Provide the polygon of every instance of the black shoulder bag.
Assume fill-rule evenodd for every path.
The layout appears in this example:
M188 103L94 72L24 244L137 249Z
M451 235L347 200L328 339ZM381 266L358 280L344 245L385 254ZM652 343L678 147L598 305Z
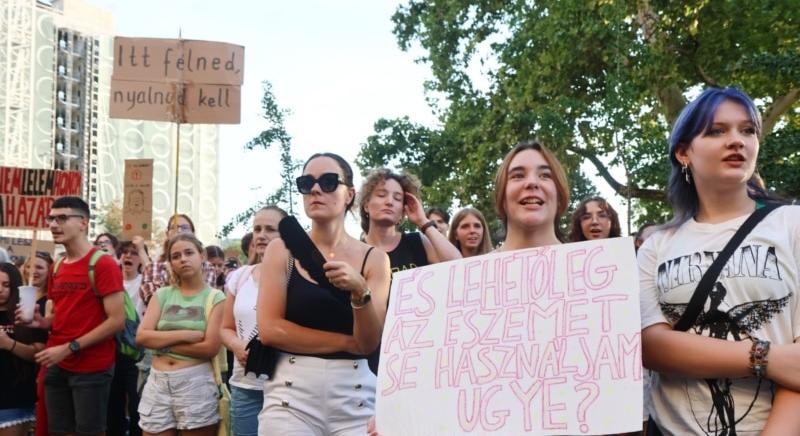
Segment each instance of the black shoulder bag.
M672 329L678 331L687 331L694 324L701 312L707 299L723 268L733 253L740 245L751 231L770 213L783 204L777 203L766 203L765 205L755 210L740 227L712 263L699 282L684 312ZM648 422L648 436L659 436L663 434L657 426L651 416Z

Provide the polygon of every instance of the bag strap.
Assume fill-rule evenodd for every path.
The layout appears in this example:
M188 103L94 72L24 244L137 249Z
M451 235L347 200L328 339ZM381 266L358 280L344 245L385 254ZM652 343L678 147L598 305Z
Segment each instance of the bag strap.
M695 322L700 314L711 291L724 266L733 253L739 246L745 238L768 214L782 205L778 203L767 203L763 206L756 209L739 228L703 275L694 292L688 304L686 309L678 321L672 328L677 331L687 331Z
M95 272L95 266L101 257L107 254L101 250L95 249L90 258L88 269L88 277L91 289L96 298L98 299L102 309L102 297L96 287ZM64 261L64 257L59 257L54 264L51 279L55 279L57 272Z
M204 309L206 322L208 323L213 306L213 302L215 294L214 290L215 289L211 288L206 298ZM211 358L212 370L214 374L215 382L219 388L222 384L220 368L217 359L216 355Z
M88 274L90 285L91 288L96 297L102 301L102 297L96 287L95 272L95 268L97 263L102 256L106 255L106 253L100 250L95 250L91 257L89 261Z
M238 294L244 284L252 275L257 265L246 265L242 270L237 278L235 286L236 292Z

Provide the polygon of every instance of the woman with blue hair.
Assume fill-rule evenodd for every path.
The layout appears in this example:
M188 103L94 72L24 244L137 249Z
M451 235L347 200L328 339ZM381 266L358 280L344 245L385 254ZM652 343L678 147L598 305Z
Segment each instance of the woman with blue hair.
M757 209L770 210L775 200L768 195L756 169L762 120L751 98L736 88L706 89L682 111L674 126L668 144L672 168L667 195L674 209L674 218L643 243L638 253L641 287L643 365L657 372L652 386L651 429L656 433L683 435L799 434L800 428L800 346L792 344L800 335L800 264L800 207L784 206L768 213L732 252L719 274L711 274L700 287L698 283L734 234ZM689 302L696 289L707 288L709 293L698 304Z

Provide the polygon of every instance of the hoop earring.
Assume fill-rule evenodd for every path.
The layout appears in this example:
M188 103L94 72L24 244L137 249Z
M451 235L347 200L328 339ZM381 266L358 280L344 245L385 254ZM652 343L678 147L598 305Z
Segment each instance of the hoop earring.
M684 163L681 170L684 175L686 183L691 185L691 174L687 164Z

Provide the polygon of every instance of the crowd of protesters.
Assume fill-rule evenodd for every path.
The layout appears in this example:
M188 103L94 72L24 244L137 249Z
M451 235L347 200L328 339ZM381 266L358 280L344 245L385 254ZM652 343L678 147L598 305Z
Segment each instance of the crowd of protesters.
M189 215L171 216L162 248L152 256L142 237L125 242L106 232L88 241L89 207L78 197L57 198L47 218L54 242L65 249L55 263L48 253L35 252L20 270L0 250L0 435L25 435L35 427L35 434L215 435L219 424L220 372L227 372L231 393L230 415L232 435L295 434L341 435L376 434L374 419L377 362L393 273L436 263L499 252L622 236L619 215L601 196L582 199L565 221L571 198L568 180L560 161L545 145L530 141L517 144L503 157L494 182L494 209L502 225L502 242L495 244L484 213L466 206L452 216L443 208L424 209L415 177L385 168L373 169L357 190L349 163L334 153L316 153L307 160L296 182L310 226L307 232L275 205L256 211L249 234L242 239L243 267L217 246L201 244ZM800 349L793 344L800 328L797 290L800 286L800 209L791 205L775 209L781 202L768 194L756 170L762 119L750 98L740 90L711 88L701 94L682 111L669 137L669 197L675 216L667 224L645 223L633 236L639 262L643 363L647 370L643 432L650 434L800 434ZM760 208L769 214L747 234L740 246L773 262L758 274L729 268L718 276L701 313L681 329L697 283L732 236ZM119 345L129 303L139 321L134 343L144 351L134 359ZM37 306L32 319L25 319L19 306L21 285L28 280L37 290ZM669 263L684 258L699 270L688 278L660 276ZM349 235L344 225L348 212L360 217L362 235ZM417 227L415 232L402 231L405 221Z

